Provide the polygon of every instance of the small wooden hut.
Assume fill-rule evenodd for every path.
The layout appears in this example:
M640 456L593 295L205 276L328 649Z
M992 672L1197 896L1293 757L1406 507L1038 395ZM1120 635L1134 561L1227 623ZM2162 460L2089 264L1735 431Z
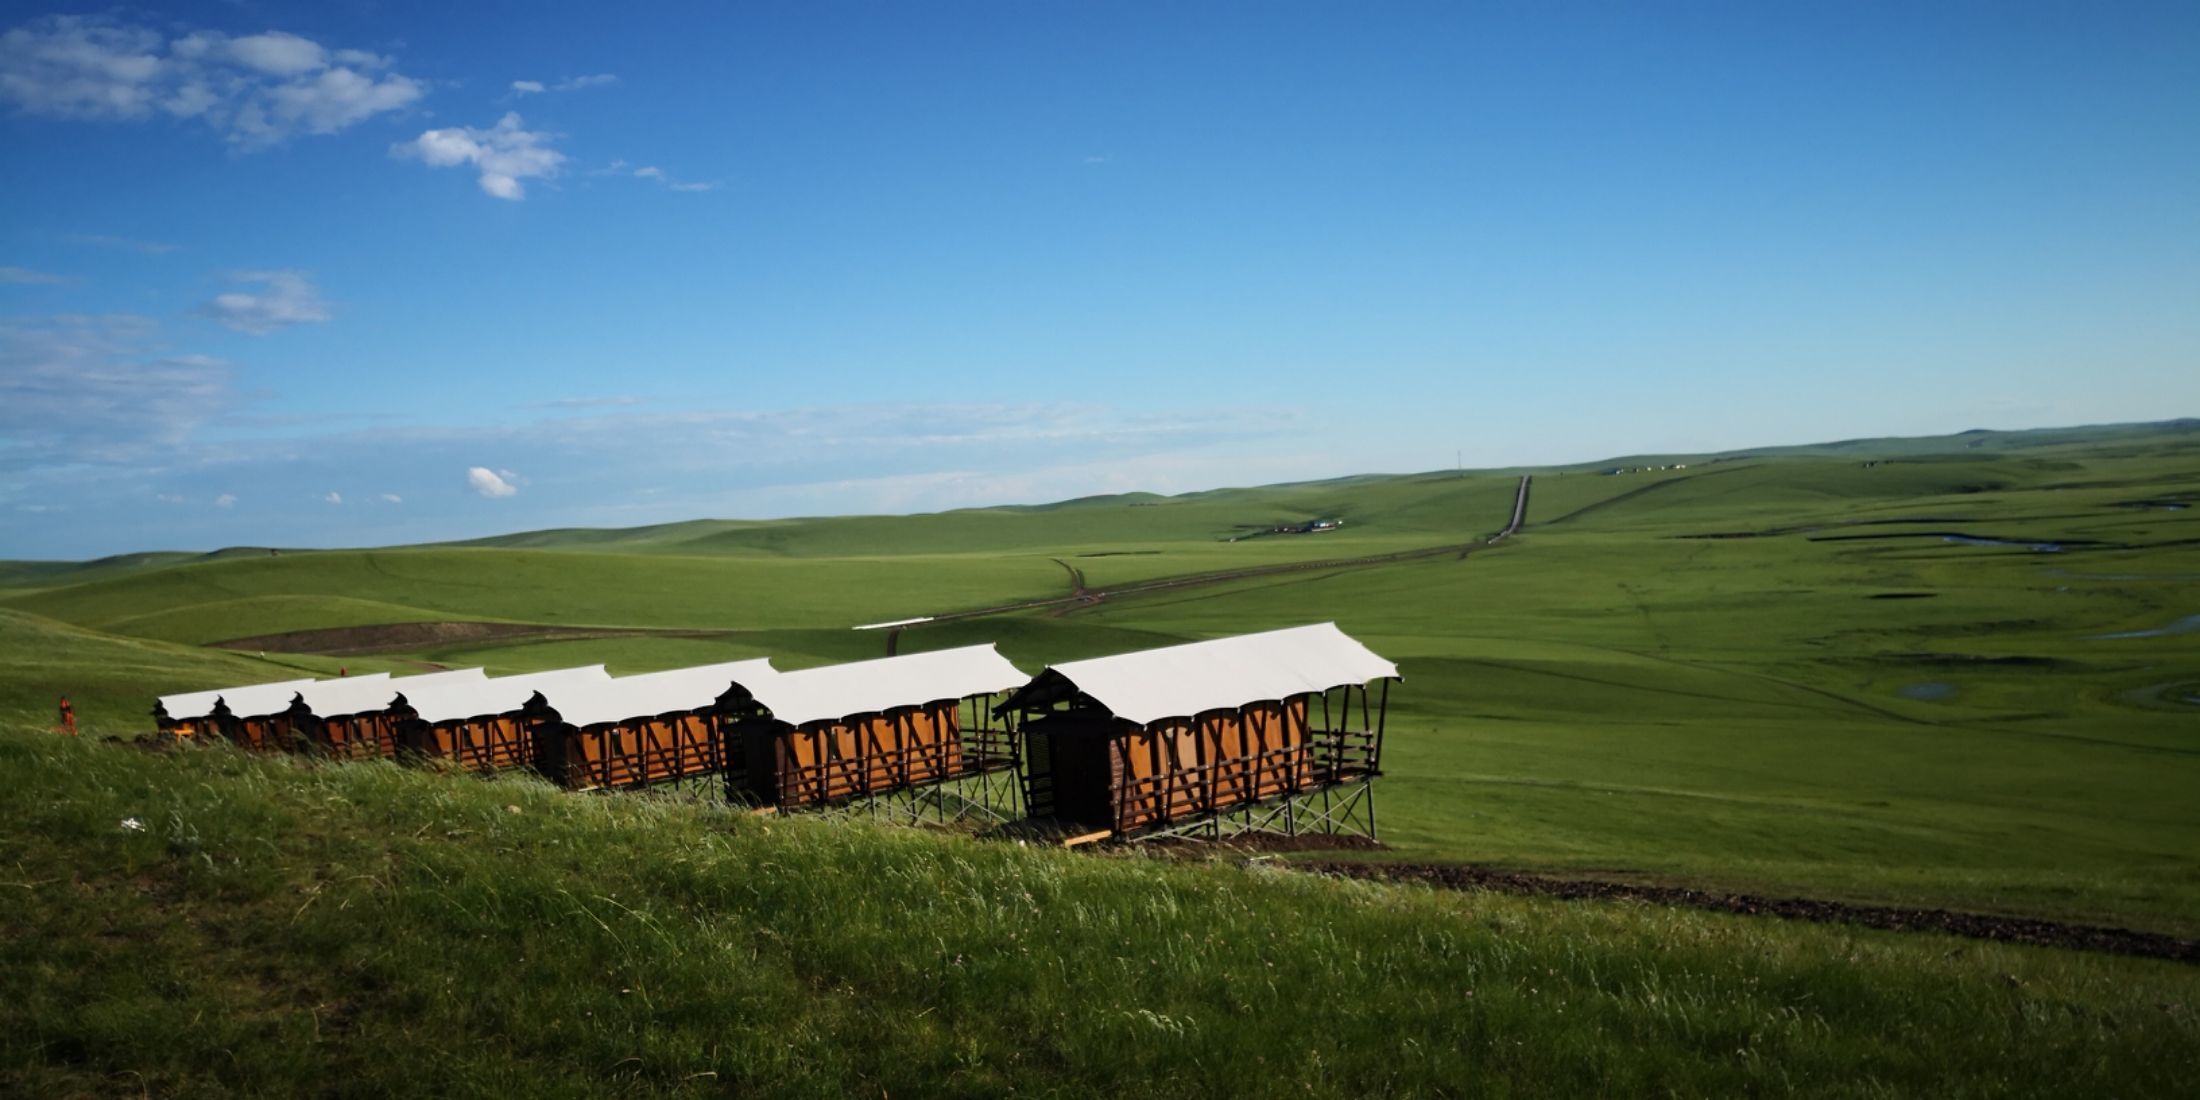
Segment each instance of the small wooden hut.
M251 689L225 693L214 712L214 719L223 736L243 747L261 751L273 751L296 748L297 729L292 717L293 705L301 693L314 687L313 682L296 688ZM387 687L391 681L388 672L349 678L353 682Z
M1227 831L1356 832L1374 836L1372 780L1378 775L1389 682L1399 678L1396 668L1329 622L1051 666L1000 704L1022 738L1026 806L1032 818L1059 824L1084 839L1175 833L1221 834Z
M293 692L315 682L309 678L160 696L151 712L161 733L178 738L216 736L219 732L213 716L224 694L288 690Z
M528 674L426 686L411 690L401 688L390 709L397 721L397 744L401 752L449 760L471 770L492 771L534 764L538 755L525 709L538 692L562 683L600 682L609 680L603 664Z
M344 759L362 759L395 756L398 719L391 706L401 692L416 692L434 685L481 683L487 678L479 667L395 678L357 677L315 682L300 690L287 716L293 748Z
M595 681L564 682L539 689L525 711L535 728L539 765L546 776L569 788L586 790L640 787L722 772L740 753L729 737L755 684L776 675L768 659L751 659Z
M1003 813L1015 797L1014 783L992 781L1014 775L1014 745L991 717L991 699L1023 682L1026 677L989 644L836 665L782 674L747 685L750 717L736 727L747 766L738 774L729 771L729 796L789 810L876 799L976 778L955 812ZM936 801L945 816L945 799Z

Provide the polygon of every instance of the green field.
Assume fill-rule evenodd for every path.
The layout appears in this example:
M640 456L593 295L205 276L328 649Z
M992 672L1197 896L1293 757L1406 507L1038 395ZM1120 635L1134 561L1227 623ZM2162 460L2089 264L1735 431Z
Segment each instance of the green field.
M1505 525L1518 472L1446 473L897 517L694 523L628 531L549 531L460 545L353 551L168 555L0 568L0 716L42 727L63 690L96 732L138 733L153 694L313 672L482 664L501 672L607 661L616 673L765 654L786 669L878 654L880 638L847 629L858 623L1017 604L1189 574L1257 575L952 622L905 633L905 651L990 641L1031 672L1049 662L1330 618L1400 665L1378 797L1385 850L1361 858L1443 861L1846 901L1914 903L2200 936L2200 556L2200 422L1839 444L1728 456L1664 456L1534 472L1528 527L1497 547L1361 566L1347 559L1478 542ZM1731 929L1746 967L1802 966L1849 935L1617 907L1446 900L1352 888L1353 907L1443 907L1453 920L1551 921L1591 938L1592 971L1683 925ZM362 656L231 653L204 643L301 630L447 620L599 628L602 637L425 645ZM2082 983L2129 971L2168 984L2189 1045L2194 984L2188 968L2055 956ZM1017 859L964 841L875 841L912 859ZM1064 1077L1064 1086L1217 1081L1177 1067L1186 1076ZM1891 944L1870 979L1897 990L1915 960ZM1332 534L1266 535L1265 527L1325 516L1346 521ZM1683 1092L1768 1080L1681 1075ZM814 1024L813 1040L859 1028L860 1013ZM1409 980L1387 971L1366 980L1410 1002ZM1668 978L1709 962L1642 961ZM2122 1003L2098 989L2060 1004Z

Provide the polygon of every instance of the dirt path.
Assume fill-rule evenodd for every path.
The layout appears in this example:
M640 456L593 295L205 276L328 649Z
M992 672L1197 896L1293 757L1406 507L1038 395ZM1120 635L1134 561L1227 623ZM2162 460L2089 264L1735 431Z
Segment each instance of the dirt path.
M1713 892L1687 888L1606 881L1558 878L1465 865L1369 863L1331 860L1286 863L1288 867L1367 880L1415 883L1456 890L1475 890L1575 900L1627 900L1720 912L1823 923L1851 924L1885 930L1939 933L1976 939L2196 963L2200 963L2200 942L2137 930L1931 909L1860 905L1832 901Z
M1651 483L1584 506L1552 520L1545 521L1540 525L1549 526L1567 523L1587 514L1634 499L1652 492L1703 478L1755 468L1755 465L1742 465L1690 474Z

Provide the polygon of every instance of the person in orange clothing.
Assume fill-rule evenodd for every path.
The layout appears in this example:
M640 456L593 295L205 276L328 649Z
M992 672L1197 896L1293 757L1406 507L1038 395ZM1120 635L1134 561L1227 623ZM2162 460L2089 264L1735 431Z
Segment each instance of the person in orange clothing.
M77 736L78 732L71 702L67 696L63 695L59 700L58 708L61 731L72 737Z

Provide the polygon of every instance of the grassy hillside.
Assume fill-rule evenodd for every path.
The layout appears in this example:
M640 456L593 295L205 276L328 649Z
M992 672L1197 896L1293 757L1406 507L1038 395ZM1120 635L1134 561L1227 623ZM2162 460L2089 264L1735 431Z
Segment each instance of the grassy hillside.
M1261 869L1085 856L849 822L763 821L663 799L563 795L531 781L486 782L378 764L314 767L217 749L155 753L10 728L0 731L0 842L10 854L0 917L0 1091L12 1094L579 1096L632 1093L782 1095L1729 1095L1772 1091L1835 1095L2171 1095L2200 1071L2200 976L2188 966L1620 905L1550 903L1350 883Z
M417 668L414 663L400 659L338 659L275 653L265 659L162 642L112 636L16 611L0 609L0 721L40 729L55 723L58 695L69 695L82 727L96 734L136 733L152 729L150 710L157 695L219 686L336 675L341 668L364 672Z
M1324 567L919 629L903 636L905 650L992 641L1030 670L1054 661L1329 618L1402 663L1380 800L1387 858L1456 861L1802 895L1942 905L2200 933L2200 724L2200 631L2178 628L2200 609L2200 436L2175 425L1819 447L1607 476L1575 469L1537 474L1527 530L1496 549L1367 567ZM1444 473L1159 497L1136 495L915 517L693 523L625 532L535 533L490 546L264 555L140 568L0 599L46 627L196 642L312 627L452 618L707 632L701 635L440 643L348 661L353 668L475 663L506 672L603 661L621 672L767 654L785 669L878 654L882 639L846 629L855 623L1065 595L1079 575L1089 593L1147 579L1464 543L1504 524L1512 476ZM39 708L84 657L6 669ZM1347 520L1334 534L1263 537L1266 524L1320 516ZM137 729L150 691L114 706Z

